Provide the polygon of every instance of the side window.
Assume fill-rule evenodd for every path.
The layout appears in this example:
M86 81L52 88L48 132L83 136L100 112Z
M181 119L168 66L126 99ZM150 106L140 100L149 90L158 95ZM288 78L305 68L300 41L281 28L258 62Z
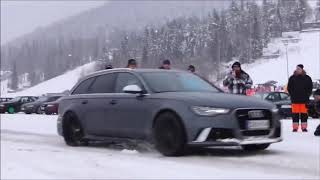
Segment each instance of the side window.
M118 73L117 79L116 81L116 85L115 92L118 93L123 93L123 91L122 91L125 86L132 85L137 85L141 88L142 88L142 84L141 83L137 77L129 73Z
M281 99L282 100L289 100L289 95L284 93L280 93Z
M22 99L21 97L21 102L24 103L28 102L28 98L27 97L23 97Z
M80 83L72 93L73 94L86 94L88 93L88 89L90 85L91 85L94 80L94 78L90 78Z
M115 74L113 73L109 74L106 74L98 76L93 83L89 89L89 93L112 93L114 92L114 88Z

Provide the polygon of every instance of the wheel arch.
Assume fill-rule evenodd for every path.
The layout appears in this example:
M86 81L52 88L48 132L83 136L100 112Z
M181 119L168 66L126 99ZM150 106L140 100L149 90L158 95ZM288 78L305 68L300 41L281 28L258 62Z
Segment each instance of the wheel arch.
M166 109L162 109L157 112L154 117L152 123L152 132L153 134L153 129L156 121L157 119L160 115L169 112L167 113L171 113L177 117L177 119L182 127L184 135L185 135L186 141L188 138L188 137L185 124L184 123L181 116L175 111L174 110L169 108L164 108Z

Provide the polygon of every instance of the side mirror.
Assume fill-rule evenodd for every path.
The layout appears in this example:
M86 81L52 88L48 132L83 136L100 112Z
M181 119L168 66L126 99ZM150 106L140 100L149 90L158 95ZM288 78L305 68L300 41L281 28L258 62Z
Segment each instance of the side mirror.
M125 86L123 89L123 92L127 93L136 94L142 94L143 92L143 90L137 85L127 85L129 86Z

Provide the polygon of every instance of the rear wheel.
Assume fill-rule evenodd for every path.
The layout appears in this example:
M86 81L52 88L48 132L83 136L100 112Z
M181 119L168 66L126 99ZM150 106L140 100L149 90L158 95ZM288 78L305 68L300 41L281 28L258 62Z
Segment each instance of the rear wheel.
M84 146L88 145L88 140L85 140L84 138L84 134L83 129L79 121L76 116L72 113L67 113L64 119L63 134L64 139L67 145L72 146Z
M182 124L178 117L174 114L169 112L168 112L161 114L156 120L153 129L155 144L156 149L162 154L166 156L178 156L183 155L186 149L186 138L183 125Z
M253 144L249 145L242 145L242 149L246 151L259 151L267 149L270 145L271 144Z

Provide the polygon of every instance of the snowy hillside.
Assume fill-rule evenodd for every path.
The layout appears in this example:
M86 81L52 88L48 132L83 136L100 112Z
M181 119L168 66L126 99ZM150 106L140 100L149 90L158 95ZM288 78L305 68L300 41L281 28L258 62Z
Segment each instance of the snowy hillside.
M11 97L27 95L41 96L42 94L51 93L58 93L62 92L66 90L69 90L74 86L81 76L90 73L94 71L96 63L95 62L91 62L91 63L86 64L75 69L67 72L64 74L56 77L47 81L41 83L33 87L27 89L20 92L14 93L5 93L5 91L1 91L1 96Z
M289 43L288 48L289 75L292 75L293 71L294 71L297 64L304 64L307 74L313 79L320 79L320 30L316 30L318 31L301 32L299 36L301 40L297 43ZM287 83L287 69L286 52L285 47L281 41L281 39L274 39L270 46L273 48L278 48L280 51L280 57L276 58L277 59L260 60L255 63L243 66L244 70L248 72L251 76L255 84L259 83L263 83L270 80L274 80L279 82L279 85L283 85Z

